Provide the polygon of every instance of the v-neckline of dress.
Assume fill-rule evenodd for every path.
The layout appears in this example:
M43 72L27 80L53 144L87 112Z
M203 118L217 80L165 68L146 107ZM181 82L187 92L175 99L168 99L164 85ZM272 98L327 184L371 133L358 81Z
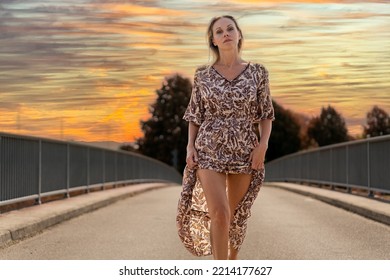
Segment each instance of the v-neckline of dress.
M215 65L211 65L211 68L214 69L215 72L224 79L229 82L232 82L241 76L248 68L250 64L250 62L248 62L244 69L233 79L231 80L228 79L217 70L214 66Z

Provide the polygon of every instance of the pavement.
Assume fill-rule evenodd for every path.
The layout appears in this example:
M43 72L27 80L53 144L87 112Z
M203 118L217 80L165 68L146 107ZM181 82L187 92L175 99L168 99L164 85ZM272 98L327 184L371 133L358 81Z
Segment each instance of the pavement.
M384 224L390 225L390 203L388 202L353 194L349 194L338 191L334 191L317 187L300 185L299 184L280 182L267 182L265 185L279 188L297 193L303 195L308 196L321 201L357 214Z
M46 203L39 205L12 211L0 215L0 249L25 238L33 236L54 225L111 204L117 201L145 192L175 185L174 183L145 183L116 188L103 191L94 192L65 199ZM290 191L317 199L387 225L390 225L390 203L382 202L374 199L313 187L281 182L266 182L264 187L275 187Z
M111 204L117 201L145 192L174 185L173 183L143 183L94 192L65 199L50 202L39 205L24 208L0 214L0 248L5 247L25 238L33 236L41 232L45 229L60 223Z

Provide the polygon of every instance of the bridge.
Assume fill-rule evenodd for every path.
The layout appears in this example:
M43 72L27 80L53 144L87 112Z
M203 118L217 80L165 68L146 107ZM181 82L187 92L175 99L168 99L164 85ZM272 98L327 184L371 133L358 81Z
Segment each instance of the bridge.
M75 143L0 133L0 209L4 211L0 215L0 259L18 260L25 259L135 259L196 259L185 250L178 239L175 223L176 207L180 192L181 175L169 166L138 154L96 148ZM240 259L365 259L390 259L390 203L385 201L389 192L389 163L390 137L378 137L294 154L267 164L267 179L253 207L253 212L248 225L248 233L240 255ZM15 205L25 207L10 211Z

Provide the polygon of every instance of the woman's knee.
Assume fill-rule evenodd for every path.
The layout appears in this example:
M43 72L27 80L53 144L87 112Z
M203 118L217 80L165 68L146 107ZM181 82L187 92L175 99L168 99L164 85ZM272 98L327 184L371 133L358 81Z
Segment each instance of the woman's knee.
M231 214L230 210L228 206L227 207L225 206L226 207L221 207L214 209L211 212L210 210L211 221L214 225L214 223L220 225L218 226L228 227L230 223L231 218Z

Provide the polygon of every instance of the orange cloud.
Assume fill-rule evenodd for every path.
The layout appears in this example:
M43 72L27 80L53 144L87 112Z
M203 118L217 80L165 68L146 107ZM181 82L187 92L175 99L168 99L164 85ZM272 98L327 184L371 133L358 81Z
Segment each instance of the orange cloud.
M60 23L59 25L63 28L73 30L73 35L79 35L86 34L91 35L91 32L98 34L107 35L121 34L126 35L136 35L148 38L154 37L161 38L166 38L176 33L167 30L155 29L156 30L144 28L146 26L137 27L137 29L131 24L124 24L126 23L118 24L113 24L97 23L81 22L73 21L69 23Z
M252 4L265 3L273 4L274 3L309 3L307 4L314 3L351 3L351 1L349 0L292 0L266 0L229 0L227 1L239 4L248 3ZM368 1L365 2L380 2L382 1L375 0L372 0Z
M156 99L155 90L160 88L164 77L176 72L192 78L196 66L212 62L204 37L208 21L217 11L231 12L239 18L246 38L242 57L249 61L264 63L270 71L271 88L274 99L292 110L310 115L317 115L323 105L336 104L352 129L358 129L370 107L376 103L389 112L390 106L388 95L390 86L388 77L389 65L384 58L387 53L388 14L383 5L368 5L364 2L344 1L273 1L233 0L215 3L208 1L188 1L185 5L176 0L177 6L172 5L175 1L147 1L148 5L158 4L153 7L134 4L102 3L119 1L109 0L93 1L75 6L71 5L22 0L30 9L17 8L24 6L17 4L3 5L4 17L0 17L0 24L6 22L0 36L3 52L0 56L0 129L30 135L79 140L100 141L109 139L120 142L133 140L142 135L139 121L149 119L148 106ZM347 3L352 5L282 5L278 3ZM128 2L147 3L144 1L121 1Z
M105 4L94 4L95 8L100 9L106 13L111 12L115 13L122 16L124 15L145 16L183 16L189 13L186 11L175 10L156 7L143 6L139 5L131 4L123 4L107 3Z

